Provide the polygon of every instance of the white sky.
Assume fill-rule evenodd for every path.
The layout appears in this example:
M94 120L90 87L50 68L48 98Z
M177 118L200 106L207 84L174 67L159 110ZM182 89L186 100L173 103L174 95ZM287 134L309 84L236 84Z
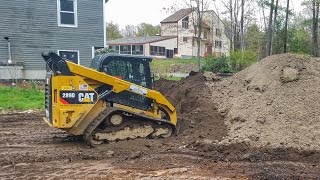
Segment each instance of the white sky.
M120 25L120 29L127 25L136 25L143 22L152 24L157 25L170 14L168 14L162 10L165 7L171 7L173 0L110 0L106 5L106 19L108 23L110 20L119 24Z
M165 7L167 8L172 6L174 4L175 0L110 0L106 5L106 18L107 22L112 21L119 24L121 29L128 25L136 25L143 22L152 24L157 25L164 19L172 13L167 13L162 9ZM302 0L290 0L291 2L290 6L294 11L298 11L302 10L301 3ZM216 0L216 7L221 7L221 0ZM285 5L286 0L279 0ZM213 5L211 9L216 10ZM219 11L223 11L220 8Z

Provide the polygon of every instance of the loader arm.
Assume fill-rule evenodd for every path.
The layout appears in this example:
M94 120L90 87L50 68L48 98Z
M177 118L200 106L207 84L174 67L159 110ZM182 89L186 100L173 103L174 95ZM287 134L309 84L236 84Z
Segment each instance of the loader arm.
M69 61L66 61L67 65L69 68L70 72L77 76L79 76L97 81L98 82L112 86L112 91L115 93L119 93L123 91L129 91L149 98L153 100L159 105L169 111L167 112L169 115L172 123L176 125L177 122L176 111L172 104L159 92L154 90L148 89L144 87L140 86L134 84L117 78L101 72L99 72L95 70L81 66Z

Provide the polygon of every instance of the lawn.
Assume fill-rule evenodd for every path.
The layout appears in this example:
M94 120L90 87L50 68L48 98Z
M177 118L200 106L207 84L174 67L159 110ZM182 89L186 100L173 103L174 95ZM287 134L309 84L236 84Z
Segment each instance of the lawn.
M0 110L3 109L5 110L8 109L25 110L30 109L44 109L44 92L40 90L33 88L25 88L6 86L0 85ZM151 64L151 71L156 75L155 79L164 78L177 81L181 79L181 77L170 76L170 73L188 73L193 70L193 71L197 71L198 67L198 63L196 59L154 59ZM201 64L202 66L205 60L201 60Z
M44 107L44 92L42 91L30 88L8 87L10 86L0 86L0 108L3 109L14 109L18 110L37 109L43 109Z
M193 71L197 71L198 69L198 61L195 59L154 59L151 63L151 71L154 73L163 74L177 72L184 73L188 73L193 70ZM201 65L203 65L204 61L205 60L201 59Z

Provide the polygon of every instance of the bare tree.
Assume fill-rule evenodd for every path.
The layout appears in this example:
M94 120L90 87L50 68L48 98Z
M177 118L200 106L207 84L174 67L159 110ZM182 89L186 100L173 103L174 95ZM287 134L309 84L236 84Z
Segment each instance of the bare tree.
M270 54L268 55L272 55L273 51L273 45L275 33L276 27L276 23L278 12L278 4L279 0L276 0L276 3L274 7L274 16L272 25L271 38L269 46L270 45L269 49L270 47Z
M234 51L234 40L233 33L234 35L233 30L233 25L234 27L233 18L233 11L232 0L230 0L229 3L230 19L230 25L231 23L230 32L231 33L230 37L231 41L230 39L230 51Z
M313 0L312 3L312 15L313 13L312 22L312 52L313 56L318 57L319 57L319 52L318 39L318 35L319 17L319 0Z
M287 0L286 15L285 21L285 25L284 40L284 53L287 53L287 44L288 34L287 36L288 32L287 34L288 30L288 25L289 11L289 4L290 4L289 0Z
M234 22L234 0L228 0L227 2L223 1L221 1L223 5L224 5L227 10L229 14L230 22L229 32L230 44L230 50L231 52L235 50L235 40L234 38L236 22Z
M133 25L126 25L124 29L122 29L122 35L125 37L132 37L136 36L136 27Z
M241 15L240 26L240 30L241 36L240 34L241 41L240 48L241 46L241 51L243 52L245 48L244 45L244 10L245 12L244 8L245 2L244 0L241 0Z
M212 0L184 0L185 4L190 8L193 10L192 15L194 29L197 41L197 52L198 66L199 72L201 67L200 61L201 53L201 37L203 33L203 21L204 11L207 10L209 5Z
M228 14L229 18L230 18L229 23L230 25L229 29L230 37L230 50L232 51L239 50L244 51L245 49L245 43L246 37L245 39L246 28L250 26L250 22L251 24L254 19L256 9L255 4L256 1L252 0L223 0L221 1L227 11L223 14Z
M272 52L271 53L272 44L272 40L273 32L272 34L273 28L272 29L273 25L273 18L274 4L274 0L271 0L270 9L269 21L268 30L268 35L267 50L267 56L270 56Z

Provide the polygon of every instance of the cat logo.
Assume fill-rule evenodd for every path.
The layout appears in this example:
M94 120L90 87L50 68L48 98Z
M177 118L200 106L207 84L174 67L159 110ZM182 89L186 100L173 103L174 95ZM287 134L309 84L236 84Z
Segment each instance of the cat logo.
M79 102L84 103L89 103L94 102L94 97L95 93L80 93L79 92L78 97Z

